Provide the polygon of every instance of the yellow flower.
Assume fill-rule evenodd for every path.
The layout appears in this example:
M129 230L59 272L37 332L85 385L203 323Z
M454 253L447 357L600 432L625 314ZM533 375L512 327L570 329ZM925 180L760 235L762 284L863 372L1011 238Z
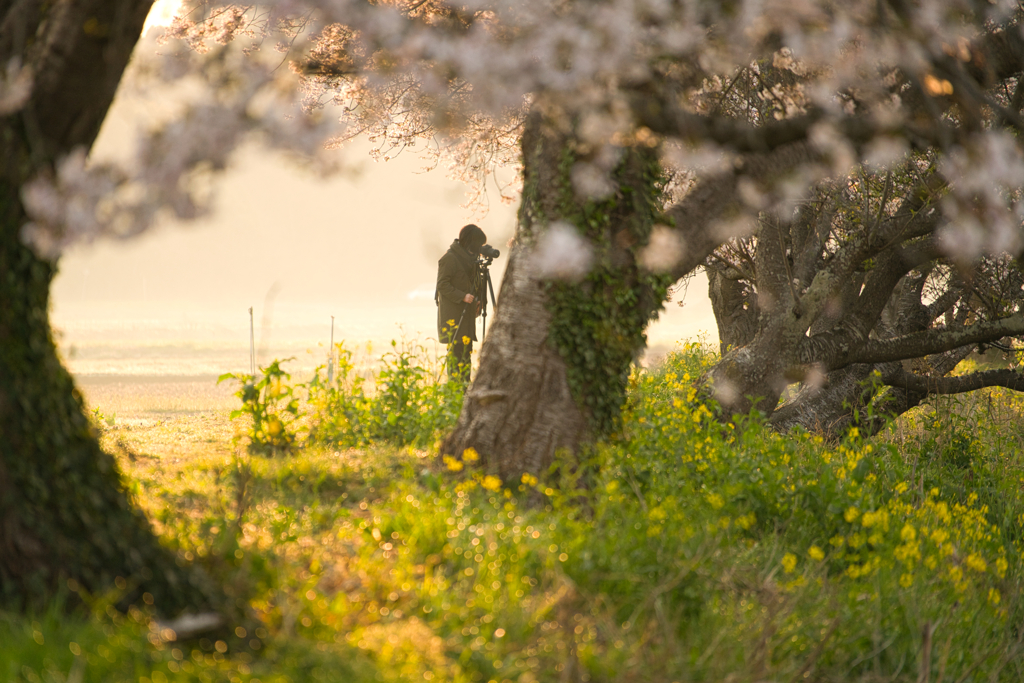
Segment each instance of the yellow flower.
M753 513L747 513L749 514L738 517L735 522L736 526L744 530L750 529L756 522L756 515Z
M812 545L808 550L808 556L812 559L816 561L820 561L824 559L825 555L821 548L816 545Z
M782 565L784 570L787 574L791 573L796 569L797 559L795 555L791 553L786 553L782 559Z
M852 523L860 514L858 509L854 506L850 506L844 513L844 518L848 523Z
M905 524L901 532L901 539L905 542L913 542L916 538L916 530L909 524Z
M457 472L462 470L464 466L462 462L450 456L447 455L443 456L443 461L446 466L449 470L453 472Z
M283 393L282 383L280 378L275 378L268 387L267 394L269 398L275 398Z
M1007 560L1003 557L998 557L995 562L996 572L1000 578L1004 578L1007 570L1008 566Z
M462 454L462 461L471 463L479 460L479 454L471 447L464 450Z
M522 476L521 481L524 484L528 486L535 486L538 482L538 478L528 473L524 473Z
M991 604L996 605L1000 604L1001 597L999 591L995 588L990 588L988 595L988 599Z
M267 431L270 436L275 437L281 434L283 430L283 425L280 419L273 415L268 421Z
M492 491L498 491L501 487L501 480L497 477L493 475L486 475L481 482L481 486L486 489Z
M909 487L906 482L899 482L894 489L896 494L901 494L907 491Z
M899 582L900 586L904 588L909 588L913 582L913 575L909 573L905 573L900 576Z
M987 569L987 563L980 557L972 553L967 556L965 562L968 567L980 573L984 573Z

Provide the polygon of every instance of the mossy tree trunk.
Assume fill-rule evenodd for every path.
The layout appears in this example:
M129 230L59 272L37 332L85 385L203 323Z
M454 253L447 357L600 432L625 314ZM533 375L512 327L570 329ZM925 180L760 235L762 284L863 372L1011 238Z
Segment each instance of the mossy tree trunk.
M65 579L73 579L89 591L107 591L123 577L127 586L126 600L149 591L161 611L168 613L208 603L192 572L179 569L172 554L158 544L145 517L131 505L114 458L102 451L85 415L79 394L56 352L49 322L49 288L57 267L24 245L19 234L27 218L19 196L22 185L36 173L49 171L60 156L94 141L153 0L60 0L51 3L33 2L7 3L0 20L0 64L16 56L35 73L30 98L19 110L0 119L0 302L0 606L19 607L41 602Z
M453 433L442 444L441 453L458 457L471 447L480 455L483 468L513 482L524 473L541 474L550 467L560 449L574 454L581 444L615 429L623 402L632 362L645 346L644 329L661 308L672 278L643 270L637 256L648 241L660 208L660 173L656 149L641 145L624 147L622 158L612 175L618 189L606 199L590 201L576 197L570 179L573 164L588 161L586 148L572 134L535 113L528 120L522 140L524 167L524 188L514 244L499 295L494 323L481 350L480 365ZM593 248L594 258L589 272L577 282L545 280L536 270L533 256L538 240L555 221L570 223Z

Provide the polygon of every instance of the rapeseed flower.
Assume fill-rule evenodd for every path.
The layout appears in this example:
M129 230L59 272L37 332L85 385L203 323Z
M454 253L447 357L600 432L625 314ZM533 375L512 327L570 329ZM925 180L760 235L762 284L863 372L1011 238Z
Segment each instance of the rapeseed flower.
M965 564L970 568L980 573L986 572L987 568L987 563L982 558L972 552L965 560Z

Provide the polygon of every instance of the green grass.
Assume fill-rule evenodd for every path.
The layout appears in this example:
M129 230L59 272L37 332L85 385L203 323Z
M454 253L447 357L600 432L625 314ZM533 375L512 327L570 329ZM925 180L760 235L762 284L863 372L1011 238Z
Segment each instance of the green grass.
M198 561L238 599L251 617L206 640L166 643L145 611L115 612L116 595L86 597L88 608L66 612L59 601L46 614L0 617L0 679L19 681L657 681L1017 681L1024 679L1020 603L1024 467L1021 401L997 390L923 406L875 439L853 435L835 445L806 434L775 435L754 418L724 427L698 399L690 384L714 358L705 348L690 344L656 370L635 375L621 433L587 453L582 467L543 479L501 483L469 471L448 472L431 450L378 442L361 449L306 445L287 457L265 458L193 437L189 452L173 457L146 444L164 442L173 425L109 431L105 438L129 443L120 459L131 489L164 540L186 560ZM436 413L423 410L429 429L417 426L417 443L444 427ZM192 430L215 429L213 424L195 421Z

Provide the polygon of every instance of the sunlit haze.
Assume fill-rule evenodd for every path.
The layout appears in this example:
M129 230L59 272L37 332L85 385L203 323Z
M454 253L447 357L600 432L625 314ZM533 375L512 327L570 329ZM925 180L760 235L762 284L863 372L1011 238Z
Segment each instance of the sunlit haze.
M328 344L334 315L334 338L357 346L372 340L376 349L400 335L425 341L436 336L433 295L437 261L466 222L476 222L503 253L491 270L498 289L515 223L516 206L499 203L496 191L486 213L464 207L466 188L439 170L424 172L424 161L409 153L385 163L374 163L368 156L369 142L357 142L337 152L344 161L342 173L324 180L284 157L253 146L246 149L227 172L213 180L218 198L213 216L187 225L167 220L157 229L126 242L104 241L71 249L63 258L52 291L53 318L68 365L78 374L214 374L248 368L249 307L254 307L255 335L262 363L276 356L297 355L305 368L321 361L317 351L308 357L303 350ZM679 339L715 331L703 277L692 280L684 308L670 302L662 320L650 329L651 345L669 348ZM123 156L146 112L122 94L113 106L92 154L102 156ZM154 5L148 26L169 23L179 2L162 0Z
M181 0L156 0L151 9L143 29L144 34L154 27L163 27L170 24L181 4Z

